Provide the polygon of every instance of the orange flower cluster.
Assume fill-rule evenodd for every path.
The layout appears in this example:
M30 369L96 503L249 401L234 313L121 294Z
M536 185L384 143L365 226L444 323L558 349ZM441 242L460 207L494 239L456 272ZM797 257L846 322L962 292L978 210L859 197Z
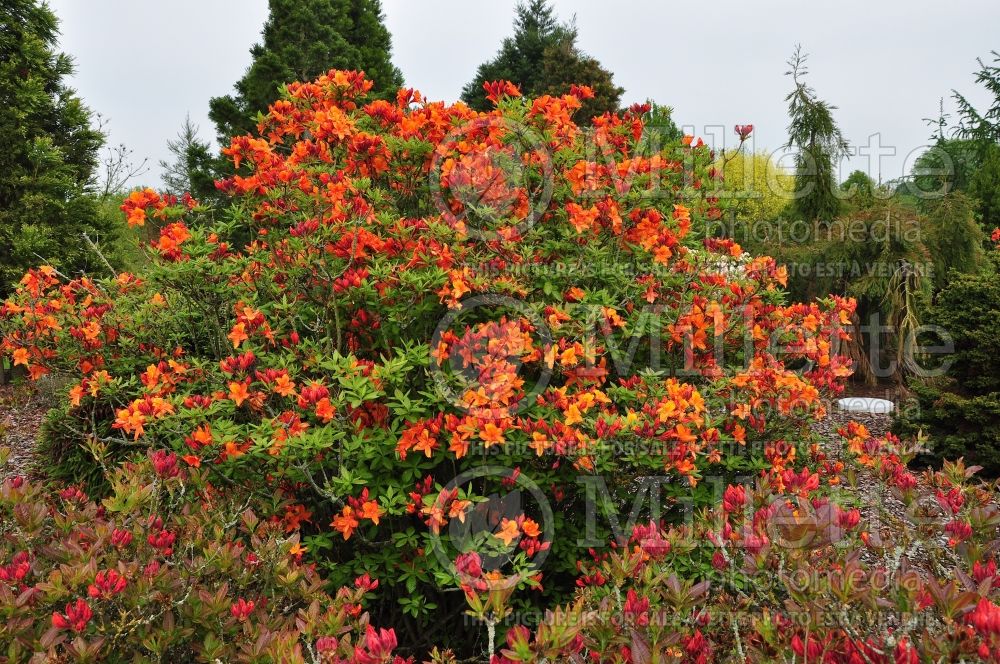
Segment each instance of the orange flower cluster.
M157 216L167 207L167 202L156 192L149 188L134 191L126 197L120 209L125 213L127 222L130 227L144 226L150 210Z
M339 513L335 515L330 525L342 535L344 540L348 540L360 525L362 520L370 521L373 525L378 525L385 511L381 508L376 500L370 499L367 487L358 497L348 497L348 502Z
M113 424L113 428L122 430L125 434L132 434L134 440L138 440L145 432L145 425L151 421L165 417L174 413L175 409L171 403L163 398L147 396L141 400L137 399L126 408L118 410Z

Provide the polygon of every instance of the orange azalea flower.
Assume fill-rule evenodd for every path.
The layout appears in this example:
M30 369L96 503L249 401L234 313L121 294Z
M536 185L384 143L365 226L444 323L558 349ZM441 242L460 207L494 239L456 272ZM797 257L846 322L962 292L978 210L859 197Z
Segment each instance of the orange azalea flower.
M457 459L460 459L467 455L469 447L469 443L468 439L464 438L460 435L456 433L452 437L449 447L449 451L453 453Z
M775 270L775 280L781 285L787 287L788 273L786 266L782 265ZM849 324L849 318L845 323L842 319L843 324ZM845 312L841 312L841 318L844 319L843 313Z
M484 82L483 86L487 100L496 105L503 96L520 97L522 94L520 90L514 83L504 80L498 81L490 81Z
M227 441L224 446L222 453L220 455L220 460L225 460L231 458L237 458L245 454L245 450L249 447L249 444L244 445L240 445L232 441Z
M516 522L505 518L502 520L500 532L493 534L507 546L511 545L512 541L520 536L520 531Z
M692 443L696 441L697 437L691 433L691 429L684 425L679 424L674 429L674 434L678 442L686 444Z
M461 523L465 523L467 509L472 506L472 502L469 500L456 499L451 502L448 514L449 518L457 518Z
M435 449L438 447L438 442L425 427L420 432L415 444L413 445L413 449L418 452L423 452L427 458L431 458Z
M82 327L81 330L86 340L92 342L96 341L101 331L100 325L93 321L92 321Z
M23 348L17 348L13 353L13 362L14 366L22 365L27 367L29 363L29 355L27 350Z
M325 423L329 423L333 418L335 414L335 410L332 404L328 398L324 398L316 403L316 415Z
M241 406L249 397L249 391L246 383L233 381L229 383L229 398L236 403L237 407Z
M602 307L602 313L609 324L613 327L621 328L625 326L625 322L613 307Z
M569 221L578 234L582 234L590 229L598 220L600 213L596 206L591 206L588 210L575 203L568 203L566 209L569 215Z
M526 518L521 527L525 535L529 537L539 537L541 534L541 530L539 524L530 518Z
M375 500L370 500L363 503L361 509L360 518L368 519L378 526L381 517L384 513L384 511Z
M201 463L200 457L193 455L185 455L181 457L188 465L196 468L200 467Z
M239 348L242 342L247 341L249 338L246 332L246 327L244 323L237 323L232 329L228 337L232 343L234 348Z
M82 386L78 384L71 388L69 393L71 404L75 407L81 406L80 405L83 397L85 393L85 391Z
M279 395L285 397L289 397L295 395L295 384L287 374L284 374L276 379L274 386L274 392Z
M450 284L443 287L438 293L442 302L447 301L449 308L457 308L462 297L472 291L469 283L473 280L473 276L469 268L463 268L461 271L452 269L449 273Z
M654 262L664 265L668 264L673 254L672 250L668 246L660 245L653 250L653 258Z
M537 431L532 433L532 442L528 445L535 451L537 456L541 456L554 445L543 433Z
M213 442L213 435L210 426L206 424L196 429L191 436L192 441L196 444L197 447L201 447L209 445Z
M133 191L124 201L120 208L127 216L127 221L129 226L144 226L146 219L146 209L152 207L158 211L166 207L166 202L153 190L149 188L141 190Z
M353 533L360 523L355 516L353 509L349 506L345 506L340 514L334 517L330 525L335 529L341 533L345 540L349 540Z
M285 525L285 532L292 532L300 528L302 522L310 522L312 514L304 505L300 504L295 505L286 507L285 513L283 518Z
M127 222L130 227L143 226L146 220L146 213L143 208L135 207L128 211L127 216Z
M576 354L576 350L575 346L571 346L562 352L560 356L560 363L565 366L571 367L575 365L580 361Z
M492 422L487 422L480 432L480 437L484 443L487 449L495 445L503 445L505 441L503 434L503 430Z
M564 173L566 179L570 184L574 195L579 196L584 190L595 191L599 188L600 184L598 180L598 164L592 162L580 161Z
M121 429L127 433L133 433L135 441L144 433L144 426L146 419L142 413L130 406L129 408L118 410L116 414L116 420L113 427Z
M664 422L678 414L677 404L674 400L666 399L657 407L657 415L660 422Z
M543 361L546 367L553 368L555 364L558 349L554 344L549 346L546 350L544 354Z
M583 420L580 410L576 404L571 404L564 412L565 419L563 423L567 426L571 426L580 422Z

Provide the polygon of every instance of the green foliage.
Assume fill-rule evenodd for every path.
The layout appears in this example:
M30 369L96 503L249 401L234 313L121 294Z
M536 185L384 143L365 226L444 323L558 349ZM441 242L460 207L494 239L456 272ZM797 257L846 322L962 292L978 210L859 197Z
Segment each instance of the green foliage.
M257 113L266 113L268 106L279 98L281 85L296 80L310 80L331 69L362 70L377 84L375 95L392 96L402 84L402 74L391 62L391 36L382 22L381 4L379 0L269 0L269 17L262 32L262 42L254 45L251 51L253 60L247 72L235 85L235 93L210 100L210 117L216 125L219 142L225 146L231 137L255 132Z
M922 225L924 241L933 259L934 267L933 279L935 290L940 290L948 283L952 271L969 274L977 272L983 264L984 257L983 244L985 236L975 217L974 208L975 201L960 192L955 192L940 198L923 201L924 221Z
M874 180L866 172L859 170L855 170L841 183L840 187L843 197L850 207L856 209L862 209L874 205L878 187Z
M95 459L86 446L80 444L80 434L77 424L66 408L57 407L49 411L42 421L38 434L36 450L40 458L45 460L45 475L56 482L91 487L101 495L109 489L101 467L95 463Z
M910 386L917 396L919 408L915 412L905 413L898 427L903 434L922 429L930 435L932 456L937 460L964 456L969 462L984 466L991 474L1000 474L1000 324L1000 281L997 276L1000 268L1000 257L992 255L990 268L981 273L955 275L939 294L928 321L939 326L953 339L954 353L945 358L952 363L945 376L935 378L925 383L916 382Z
M969 194L978 201L977 211L981 227L988 233L1000 226L1000 144L993 144L984 148L979 164L972 177L969 186Z
M978 60L980 68L976 75L976 82L983 87L990 97L989 107L984 111L980 111L963 95L953 90L953 96L959 108L959 123L954 132L968 147L974 161L968 177L968 193L980 202L976 211L983 229L988 233L1000 225L1000 53L993 51L993 63L987 64L982 59Z
M967 394L983 394L1000 391L1000 293L1000 281L997 274L1000 269L1000 258L992 255L990 269L974 274L956 275L944 290L938 294L931 320L948 331L954 340L955 352L952 358L953 364L949 374Z
M559 95L568 93L572 84L589 86L594 92L594 98L584 100L578 116L585 121L618 109L623 88L614 84L612 73L601 66L598 61L582 52L576 44L578 34L575 25L559 22L548 0L531 0L526 4L518 4L514 26L514 35L505 39L498 54L491 60L480 65L473 80L463 88L462 99L476 110L487 110L492 107L483 88L483 83L502 80L512 81L526 96Z
M898 194L886 199L884 190L875 190L872 200L826 225L779 220L745 240L752 254L767 251L789 266L789 289L795 298L823 297L838 292L857 298L860 323L868 326L876 314L878 324L890 327L876 338L857 330L853 354L859 376L869 381L916 370L915 358L907 348L907 338L923 322L935 294L961 275L977 274L984 262L983 233L973 214L974 201L960 192L929 200L917 208ZM878 360L880 371L869 360Z
M683 133L678 127L673 118L674 108L647 100L650 109L646 117L645 131L652 152L657 152L664 146L678 142L682 139Z
M965 395L937 384L914 383L910 387L916 397L917 408L903 414L895 428L902 435L912 435L921 430L929 436L928 453L925 460L936 464L948 459L964 458L967 463L982 466L985 473L995 477L1000 473L1000 391L974 396Z
M36 0L12 0L0 6L0 104L5 110L0 116L0 290L0 298L9 292L11 284L31 265L47 262L69 275L84 271L101 272L104 267L81 237L85 234L93 240L109 239L114 229L98 212L95 198L85 195L98 165L98 152L105 137L91 125L91 113L63 80L74 71L70 57L55 50L58 38L57 19L49 7Z
M904 186L904 192L915 196L919 202L932 201L950 192L956 191L967 192L973 176L977 169L978 161L974 143L968 140L939 138L933 146L917 158L911 173L911 178Z
M799 149L796 159L796 193L794 209L798 216L808 221L818 220L828 222L837 217L842 208L840 197L837 195L835 177L837 161L847 153L847 143L833 117L834 106L818 98L814 89L807 85L804 79L808 72L805 66L807 57L798 46L788 65L792 68L786 73L793 78L794 88L785 98L789 105L789 138L787 146Z

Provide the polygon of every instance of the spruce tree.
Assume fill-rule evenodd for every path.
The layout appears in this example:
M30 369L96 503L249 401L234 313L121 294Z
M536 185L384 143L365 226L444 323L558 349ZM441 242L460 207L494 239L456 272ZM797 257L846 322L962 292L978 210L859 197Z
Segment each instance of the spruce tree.
M618 110L623 89L614 84L612 73L601 66L598 61L582 52L576 44L578 34L575 26L558 20L548 0L532 0L517 6L513 35L504 40L496 56L479 67L473 80L463 88L462 100L476 110L487 110L492 107L482 86L487 81L507 80L516 84L526 96L566 94L572 84L591 86L596 97L585 101L577 119L586 121L606 112Z
M786 73L793 78L794 88L788 96L790 122L788 147L795 147L798 151L796 159L796 196L793 209L803 219L810 221L821 220L828 223L841 212L841 202L836 190L835 170L841 157L846 156L848 145L833 117L834 106L818 98L814 89L804 81L808 71L805 66L807 56L801 52L801 47L797 46L792 58L789 62L791 69Z
M212 156L209 143L200 139L198 135L198 127L191 120L187 115L176 139L167 141L168 150L173 157L173 161L161 160L162 177L166 191L178 196L186 192L198 198L211 193L214 187L209 173Z
M989 107L984 111L979 111L961 94L956 91L952 93L958 106L960 122L954 133L960 138L969 142L976 157L976 167L970 179L968 191L979 202L977 212L980 222L988 233L1000 225L1000 53L993 51L991 64L987 64L982 59L978 60L980 68L976 75L976 80L991 98Z
M226 145L232 136L254 131L257 113L266 112L269 105L279 98L279 88L288 82L311 80L331 69L363 70L374 83L373 95L391 97L402 84L402 74L391 62L391 36L384 24L380 0L269 0L269 16L262 33L262 41L251 48L252 62L247 72L235 85L235 94L214 98L210 102L210 117L216 125L220 143Z
M0 5L0 105L4 110L0 115L0 300L28 267L49 262L66 275L102 267L102 261L83 239L85 233L91 241L106 240L112 232L108 219L98 213L98 200L88 192L100 160L98 153L105 140L101 132L92 126L92 114L63 79L73 72L72 58L57 51L58 20L50 8L38 0L5 0Z

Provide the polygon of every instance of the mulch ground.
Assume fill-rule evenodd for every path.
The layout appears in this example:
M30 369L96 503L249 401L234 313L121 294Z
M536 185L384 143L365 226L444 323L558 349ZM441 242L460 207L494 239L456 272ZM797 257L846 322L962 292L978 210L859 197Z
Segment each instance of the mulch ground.
M6 464L0 465L0 482L8 478L20 475L35 478L39 475L38 464L35 455L35 443L40 425L45 414L51 406L51 400L49 396L30 385L0 385L0 448L8 448L10 453Z

